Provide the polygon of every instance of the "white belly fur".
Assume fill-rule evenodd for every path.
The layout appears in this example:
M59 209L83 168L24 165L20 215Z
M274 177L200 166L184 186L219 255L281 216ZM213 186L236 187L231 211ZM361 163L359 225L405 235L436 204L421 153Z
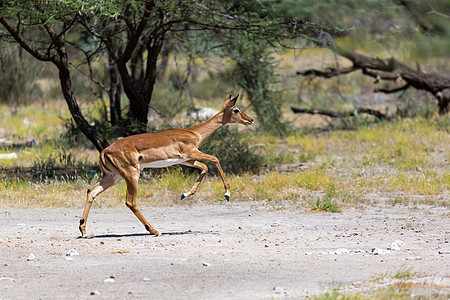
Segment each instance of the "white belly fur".
M154 161L149 163L141 164L140 162L140 168L141 170L145 168L160 168L167 167L173 165L180 164L187 161L189 159L168 159L166 160L162 160Z

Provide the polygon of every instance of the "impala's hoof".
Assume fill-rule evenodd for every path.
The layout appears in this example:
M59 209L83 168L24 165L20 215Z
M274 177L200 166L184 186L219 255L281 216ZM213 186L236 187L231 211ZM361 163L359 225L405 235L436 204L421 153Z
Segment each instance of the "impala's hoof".
M229 194L225 194L224 196L227 201L230 201L230 195Z
M185 193L182 193L180 200L182 200L187 197Z
M153 235L158 236L160 235L160 232L155 230L150 226L149 225L145 225L146 230L150 232L149 233Z
M80 221L79 229L81 233L81 237L86 237L86 232L83 225L84 225L85 221L86 220L82 219Z

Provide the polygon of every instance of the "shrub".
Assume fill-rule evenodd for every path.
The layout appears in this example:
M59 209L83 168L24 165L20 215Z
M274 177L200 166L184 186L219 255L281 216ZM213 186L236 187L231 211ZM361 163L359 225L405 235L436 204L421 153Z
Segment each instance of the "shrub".
M315 201L309 201L308 204L309 208L310 207L311 211L318 212L328 212L337 213L342 211L342 209L338 203L332 199L328 197L326 197L322 199L318 197Z
M44 181L50 178L53 178L55 174L55 160L53 156L49 156L47 159L37 158L33 163L32 172L36 178L37 178L42 181Z

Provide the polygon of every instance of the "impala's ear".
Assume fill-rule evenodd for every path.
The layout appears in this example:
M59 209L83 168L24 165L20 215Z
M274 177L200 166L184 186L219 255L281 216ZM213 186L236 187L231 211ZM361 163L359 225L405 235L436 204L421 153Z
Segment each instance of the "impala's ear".
M228 99L226 101L224 105L224 109L230 109L235 106L237 100L239 96L239 93L237 96L233 98L231 94Z

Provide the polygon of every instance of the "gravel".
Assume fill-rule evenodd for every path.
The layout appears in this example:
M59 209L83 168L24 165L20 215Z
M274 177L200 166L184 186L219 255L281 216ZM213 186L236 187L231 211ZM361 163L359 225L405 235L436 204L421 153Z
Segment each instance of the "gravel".
M279 297L302 298L328 291L337 286L364 293L367 284L376 275L393 273L406 268L417 274L415 279L423 282L417 290L411 284L414 294L428 294L438 287L438 292L450 294L450 278L449 241L450 227L449 210L442 207L420 206L369 206L357 209L346 209L341 213L313 213L292 209L274 210L262 203L252 202L231 202L205 206L142 207L141 210L153 226L163 234L158 237L149 235L134 215L126 208L92 208L87 224L87 231L91 239L79 238L78 226L82 208L34 208L30 209L2 208L0 216L0 299L34 299L43 298L78 299L98 296L105 299L267 299Z

